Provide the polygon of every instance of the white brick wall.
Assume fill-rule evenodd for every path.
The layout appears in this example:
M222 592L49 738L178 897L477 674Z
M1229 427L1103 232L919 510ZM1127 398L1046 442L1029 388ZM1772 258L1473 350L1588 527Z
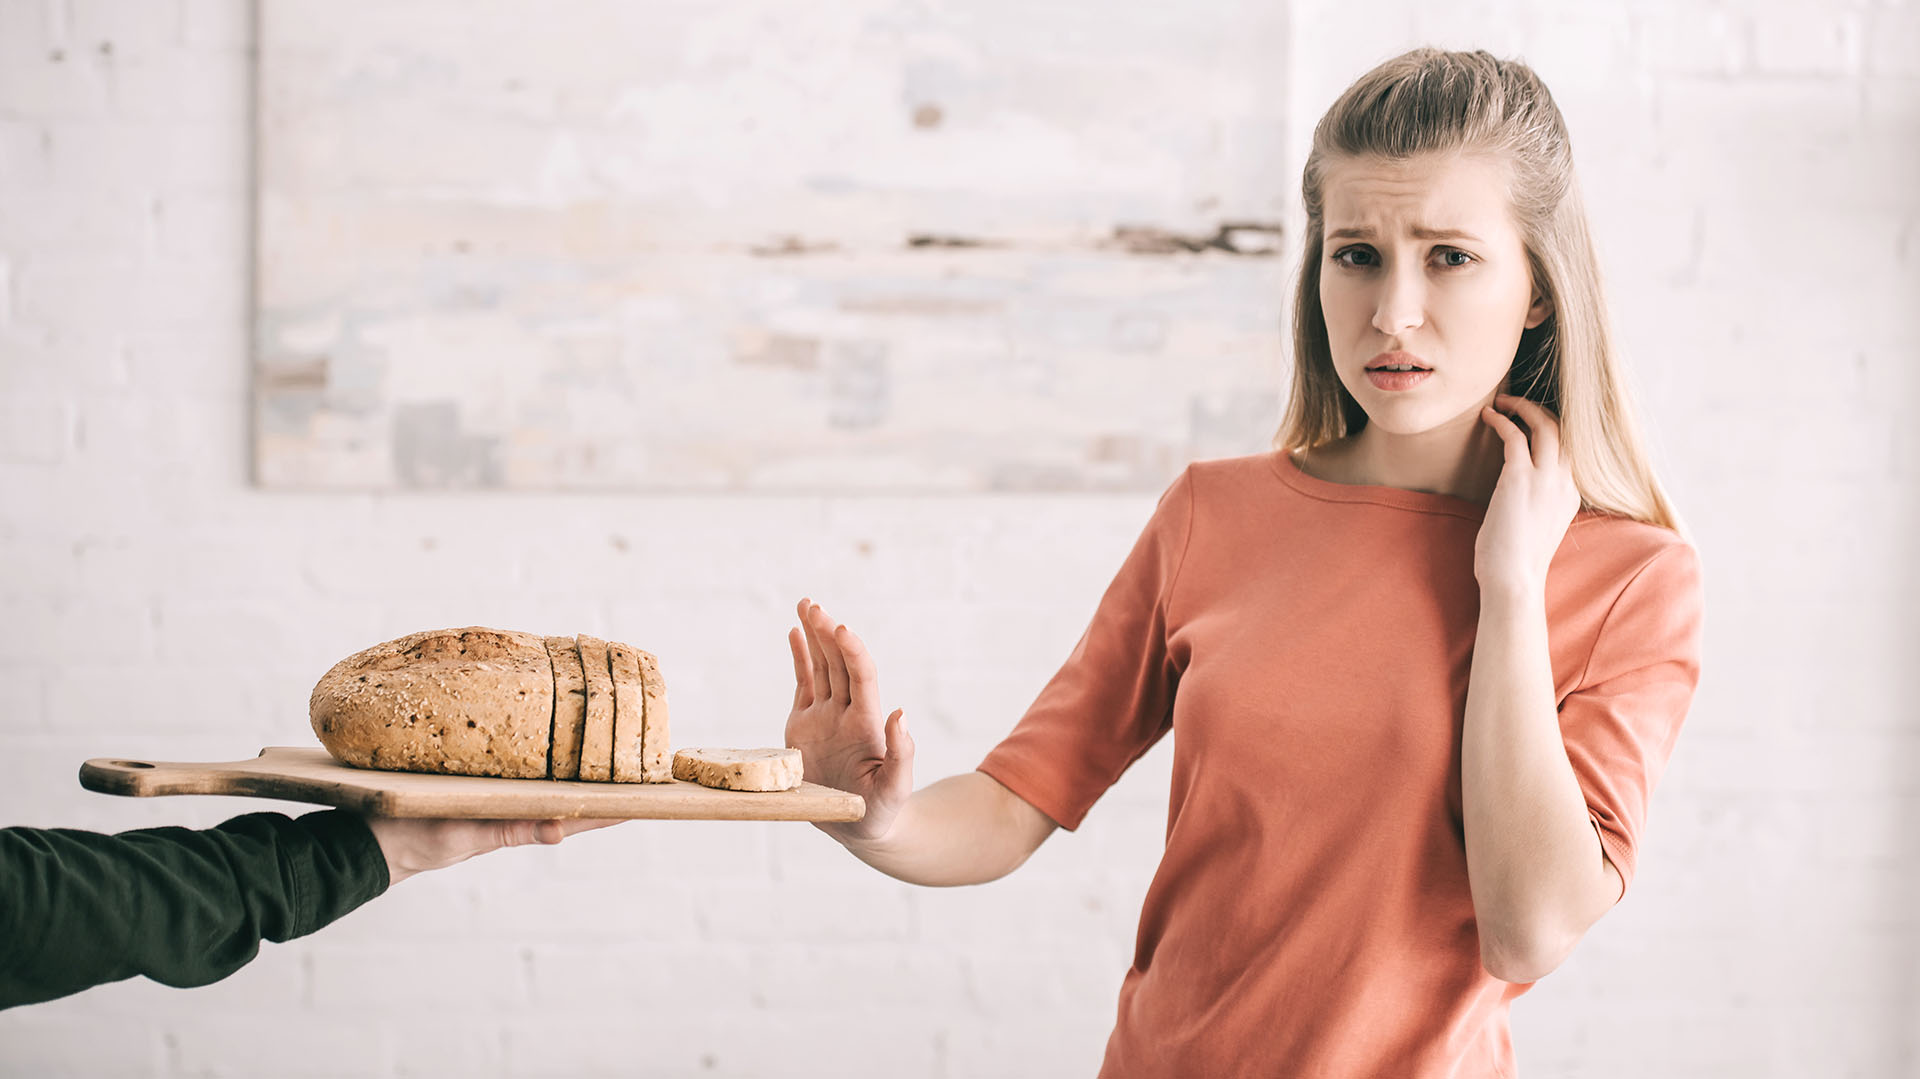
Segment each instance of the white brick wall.
M248 7L237 0L0 0L0 743L0 823L119 829L162 823L204 825L270 804L234 799L117 800L80 791L73 770L90 755L229 760L265 744L305 742L304 696L317 674L347 650L425 625L477 623L618 635L659 649L675 679L676 714L717 741L777 738L791 675L782 635L799 594L817 596L869 637L894 697L915 716L924 780L972 767L1064 657L1151 505L1147 498L761 499L291 495L247 486ZM1917 1072L1920 717L1905 684L1920 634L1917 351L1910 317L1920 293L1920 15L1896 0L1627 3L1568 12L1561 5L1365 6L1298 0L1293 7L1291 168L1320 109L1368 63L1424 38L1518 52L1537 64L1566 109L1663 476L1698 534L1709 572L1708 666L1692 720L1657 798L1634 892L1514 1013L1524 1076L1901 1077ZM127 983L0 1015L0 1073L28 1075L1074 1075L1095 1067L1161 831L1165 748L1109 795L1078 835L1057 837L1014 877L980 889L915 890L871 873L801 824L635 824L580 836L553 850L511 851L411 882L316 937L276 947L225 983L190 992Z

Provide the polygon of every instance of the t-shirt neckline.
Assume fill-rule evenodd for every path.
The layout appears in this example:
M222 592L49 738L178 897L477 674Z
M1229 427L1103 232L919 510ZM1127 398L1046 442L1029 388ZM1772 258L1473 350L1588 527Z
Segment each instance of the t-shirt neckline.
M1342 484L1312 476L1304 471L1288 450L1280 448L1269 455L1271 467L1284 482L1307 496L1327 501L1372 504L1421 512L1446 514L1473 520L1485 520L1486 504L1451 495L1410 490L1381 485Z

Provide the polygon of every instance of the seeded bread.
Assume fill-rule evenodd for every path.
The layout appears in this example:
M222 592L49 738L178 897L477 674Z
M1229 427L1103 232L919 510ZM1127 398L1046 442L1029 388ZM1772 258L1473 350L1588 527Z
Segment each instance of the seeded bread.
M310 721L320 741L336 759L359 767L519 778L546 777L554 702L554 671L542 637L476 626L420 632L367 648L337 663L316 684L310 696Z
M608 652L614 696L614 728L611 756L612 778L618 782L643 782L643 741L645 722L641 666L637 650L621 642L608 642Z
M644 699L645 727L643 736L642 767L644 781L658 783L673 781L671 754L669 710L666 689L656 655L638 649Z
M554 705L551 759L551 778L570 780L578 778L586 705L586 683L577 644L573 638L552 636L544 639L554 670Z
M585 720L578 776L581 780L609 781L613 778L611 769L615 719L615 696L609 661L608 645L603 639L580 634L577 638L578 653L582 664L586 691Z
M672 777L716 788L746 791L782 791L798 787L802 780L802 756L797 748L732 749L690 748L678 751L672 756Z

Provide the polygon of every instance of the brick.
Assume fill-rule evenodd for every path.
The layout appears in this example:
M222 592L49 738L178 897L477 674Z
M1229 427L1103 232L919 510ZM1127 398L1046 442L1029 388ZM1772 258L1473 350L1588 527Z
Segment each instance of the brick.
M90 730L103 734L152 730L172 734L195 732L232 738L231 760L251 756L267 741L306 743L312 737L304 728L304 702L299 696L278 699L252 677L229 678L224 672L234 661L223 667L190 667L133 662L105 667L96 664L61 667L49 675L46 706L49 725L60 730ZM219 683L218 700L209 700L208 686ZM284 729L275 736L276 719Z
M1879 5L1870 13L1864 53L1864 68L1870 75L1911 80L1920 76L1920 12L1909 6ZM1910 83L1906 89L1910 100L1912 91Z
M46 677L37 667L16 668L0 664L0 731L14 731L47 727L47 700ZM11 561L11 549L7 554Z
M63 46L53 45L35 54L11 58L0 64L0 117L28 117L41 121L70 121L102 118L111 111L106 83L92 58Z
M157 230L161 257L177 256L192 259L223 258L243 265L250 256L251 234L244 201L225 195L182 195L160 196L153 205L153 217Z
M1538 9L1537 22L1528 28L1520 51L1526 61L1546 83L1564 111L1568 100L1591 95L1616 104L1635 66L1633 24L1627 11L1616 4Z
M376 947L335 945L329 938L317 937L309 952L312 1007L321 1012L347 1014L404 1015L431 1002L457 1002L461 1010L507 1012L519 1009L527 1000L527 954L509 940L478 938L440 942L427 939L386 941Z
M14 1008L0 1014L0 1044L5 1046L5 1062L9 1074L57 1079L145 1079L167 1075L165 1049L158 1024L147 1019L116 1026L113 1038L100 1037L100 1021L87 998L66 998L61 1002Z
M910 910L907 897L910 886L875 873L866 883L835 886L825 883L811 887L690 884L700 931L714 939L756 944L803 939L824 942L880 942L905 940L909 933Z
M1732 11L1692 4L1646 6L1634 14L1634 31L1641 63L1656 76L1735 76L1744 73L1752 64L1752 28L1747 19Z
M585 927L580 940L545 944L530 950L531 997L536 1008L586 1017L600 1014L612 1020L627 1010L629 1000L649 1000L651 1009L681 1016L742 1013L765 1007L762 986L769 964L762 947L726 940L665 939L639 942L601 926Z
M135 264L116 258L60 264L32 264L24 266L16 284L16 321L61 332L93 324L111 301L120 327L142 330L160 330L210 324L241 317L245 294L239 268L219 261L177 261L164 266Z
M171 1019L166 1028L173 1074L197 1075L208 1074L282 1077L300 1079L349 1075L385 1075L391 1072L395 1036L391 1026L355 1027L349 1036L342 1036L343 1021L323 1013L290 1012L252 1016L242 1024L216 1012Z
M72 262L96 263L122 261L146 252L152 244L154 225L148 204L141 197L123 193L118 195L86 194L63 190L51 185L31 187L6 195L8 213L0 216L0 245L17 252L32 252L33 265L56 265Z
M1112 998L1084 1002L1072 1010L1034 1012L1023 1016L996 1015L989 1019L950 1018L942 1022L942 1040L946 1047L948 1073L957 1076L990 1075L1007 1079L1041 1079L1048 1076L1091 1074L1098 1072L1115 1017Z
M1862 63L1861 14L1842 10L1782 6L1752 19L1754 70L1759 73L1822 77L1839 77L1859 72Z
M56 465L66 457L72 444L74 421L70 405L66 401L41 394L12 394L0 399L0 460L31 465Z
M254 653L279 653L286 649L291 631L284 607L243 600L206 601L191 595L163 597L156 605L156 656L164 663L188 667L214 667Z
M1728 81L1667 79L1656 88L1656 118L1652 134L1663 165L1641 178L1640 183L1683 184L1692 190L1709 191L1718 205L1776 213L1788 205L1799 213L1816 194L1829 202L1840 198L1859 211L1910 206L1912 188L1897 185L1906 170L1896 166L1902 152L1892 144L1862 143L1858 137L1859 90L1837 81L1778 79ZM1855 167L1838 174L1830 165L1837 154L1866 167L1893 169L1890 173L1864 175Z
M69 595L48 598L0 594L0 655L18 661L64 662L79 654L97 663L136 661L152 654L151 612L142 601Z
M165 118L152 122L131 122L116 115L112 121L98 124L63 123L50 127L49 170L52 181L62 190L73 192L112 192L145 196L157 193L228 193L238 201L244 198L250 173L245 127L226 118L208 119Z
M251 106L249 70L243 51L215 52L172 49L151 55L112 61L105 74L115 115L132 119L150 119L173 124L184 122L227 121L233 128L241 128Z
M228 0L183 0L181 38L183 44L192 50L243 50L250 47L254 40L250 6L233 4Z
M176 50L180 32L180 17L177 3L148 0L69 0L69 36L75 48L97 56L100 62L116 64L137 58Z
M47 391L110 389L125 383L125 371L117 335L98 326L52 329L41 326L23 326L16 322L13 326L0 326L0 394L24 390Z
M967 998L967 969L965 960L942 942L877 948L856 944L834 946L800 940L753 949L750 958L755 1004L781 1017L837 1013L851 1005L878 1012L938 1013Z
M10 199L38 192L46 183L50 153L50 135L47 125L29 120L0 117L0 189L9 192ZM0 229L5 229L15 214L0 216Z

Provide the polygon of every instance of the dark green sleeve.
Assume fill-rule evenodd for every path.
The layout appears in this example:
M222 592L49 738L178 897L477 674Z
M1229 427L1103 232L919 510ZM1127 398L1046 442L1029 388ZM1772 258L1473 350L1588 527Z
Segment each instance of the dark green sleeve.
M0 828L0 1008L43 1001L140 974L171 986L198 986L224 978L256 956L261 940L284 941L319 929L384 891L390 882L385 859L364 819L343 810L325 810L298 817L267 812L242 815L205 831L166 826L111 835L68 829Z

